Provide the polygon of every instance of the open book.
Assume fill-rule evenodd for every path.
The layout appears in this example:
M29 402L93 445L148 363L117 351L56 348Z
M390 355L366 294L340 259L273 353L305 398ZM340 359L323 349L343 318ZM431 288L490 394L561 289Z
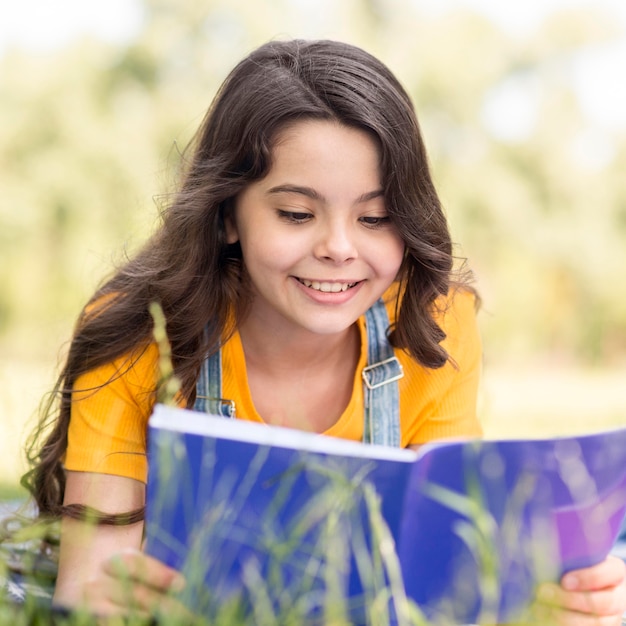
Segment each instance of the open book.
M495 441L451 441L424 445L418 452L367 445L308 433L157 405L149 423L149 473L147 493L146 551L186 573L188 602L208 616L226 603L270 611L301 609L313 618L338 611L354 622L365 622L369 611L382 610L393 624L416 616L415 604L433 623L510 622L520 617L531 602L537 582L558 579L565 571L601 562L611 550L626 510L626 429L555 439Z

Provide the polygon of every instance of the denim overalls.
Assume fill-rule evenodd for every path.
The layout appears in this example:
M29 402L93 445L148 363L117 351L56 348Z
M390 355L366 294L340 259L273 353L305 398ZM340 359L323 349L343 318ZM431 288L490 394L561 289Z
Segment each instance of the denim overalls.
M378 300L366 313L366 322L368 353L367 365L362 372L364 395L364 433L363 442L398 447L401 441L400 432L398 380L403 376L402 367L395 355L387 337L389 322L385 306L382 300ZM194 410L232 418L235 417L235 402L221 397L221 350L205 359L196 386L196 398Z

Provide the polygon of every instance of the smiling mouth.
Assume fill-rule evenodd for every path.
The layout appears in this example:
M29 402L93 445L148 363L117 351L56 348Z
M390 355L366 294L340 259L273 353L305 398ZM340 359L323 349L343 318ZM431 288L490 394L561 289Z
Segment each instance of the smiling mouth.
M336 293L343 292L357 285L359 281L350 283L317 281L312 281L305 279L297 278L298 281L305 286L314 290L326 293Z

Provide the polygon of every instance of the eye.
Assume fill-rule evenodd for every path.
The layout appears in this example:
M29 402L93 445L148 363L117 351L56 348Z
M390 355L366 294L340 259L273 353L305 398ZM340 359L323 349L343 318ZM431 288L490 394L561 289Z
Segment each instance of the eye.
M294 211L277 210L278 216L283 220L289 223L296 224L300 224L306 222L313 217L312 214L306 212Z
M370 228L380 228L389 224L390 224L391 220L388 216L363 216L358 220L366 226Z

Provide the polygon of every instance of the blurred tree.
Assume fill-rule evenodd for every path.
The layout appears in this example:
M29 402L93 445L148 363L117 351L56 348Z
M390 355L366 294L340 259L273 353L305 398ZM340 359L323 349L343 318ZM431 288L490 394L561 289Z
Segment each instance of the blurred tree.
M110 269L112 252L137 246L150 231L174 183L180 153L200 121L220 81L243 54L272 37L337 37L365 47L388 63L414 97L441 193L461 255L469 256L485 298L485 341L492 359L552 356L596 362L626 358L626 298L619 289L622 268L626 266L626 137L612 136L605 151L597 152L598 136L586 117L574 91L571 68L582 51L616 36L614 25L600 14L582 10L561 12L530 37L513 39L485 18L465 10L434 16L420 13L418 3L407 0L279 0L251 3L240 0L144 0L145 21L135 41L123 47L83 39L48 57L15 49L0 58L0 115L11 122L0 125L0 168L3 194L0 203L0 347L5 354L41 354L56 348L85 298Z

